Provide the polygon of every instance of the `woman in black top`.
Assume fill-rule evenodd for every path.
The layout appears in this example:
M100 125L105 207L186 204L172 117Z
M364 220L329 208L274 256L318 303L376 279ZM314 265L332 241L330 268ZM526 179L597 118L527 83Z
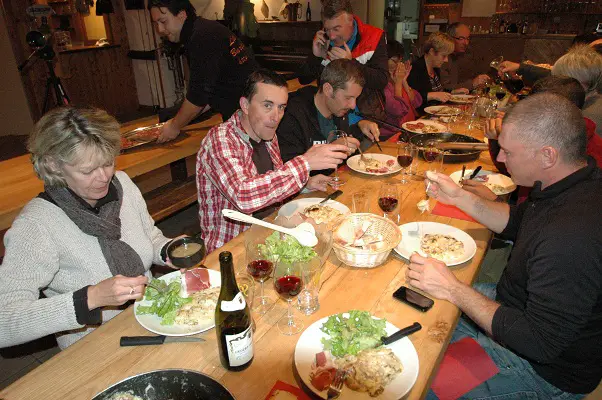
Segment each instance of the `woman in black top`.
M436 32L430 35L422 48L423 52L423 56L415 61L412 65L412 69L408 78L408 84L417 91L419 92L423 99L423 106L419 109L422 111L425 105L432 105L434 101L443 103L448 101L451 97L450 93L445 92L440 81L440 67L448 60L448 56L454 51L454 39L446 33Z

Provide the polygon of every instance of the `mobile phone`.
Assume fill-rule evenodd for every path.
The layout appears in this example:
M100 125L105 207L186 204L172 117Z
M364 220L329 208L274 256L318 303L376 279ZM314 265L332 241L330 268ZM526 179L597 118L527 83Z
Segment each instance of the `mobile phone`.
M427 297L411 289L404 286L402 286L394 292L393 297L423 312L428 311L434 304L434 300Z

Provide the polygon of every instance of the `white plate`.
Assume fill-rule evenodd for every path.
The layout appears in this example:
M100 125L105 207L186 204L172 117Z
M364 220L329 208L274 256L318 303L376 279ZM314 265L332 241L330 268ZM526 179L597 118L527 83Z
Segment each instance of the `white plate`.
M420 134L425 133L421 128L412 129L407 125L411 125L421 123L427 126L431 126L437 128L438 132L431 132L433 133L437 133L446 132L447 128L446 126L434 121L425 119L419 120L402 123L402 128L410 132L416 133Z
M368 172L359 164L361 155L356 155L348 158L346 162L349 168L357 172L369 175L381 176L388 175L399 172L401 170L401 166L397 162L396 157L384 154L372 153L364 153L364 157L373 158L381 162L386 162L390 160L394 161L393 167L389 167L389 172L380 173Z
M429 114L439 116L446 116L459 115L462 111L458 108L445 105L440 105L442 106L433 106L427 107L423 110ZM448 112L443 113L439 113L439 110L444 109L449 109Z
M279 210L277 215L284 217L289 218L298 213L300 213L309 206L318 204L324 198L305 198L301 199L294 200L283 205ZM344 215L350 213L350 209L342 203L333 200L329 200L322 204L328 206L339 211Z
M417 379L419 368L419 360L415 347L409 338L405 337L389 345L388 346L400 360L403 368L402 372L388 385L378 399L397 400L403 397L413 386ZM315 359L315 354L323 351L323 346L321 342L321 338L329 336L320 330L320 329L329 317L325 317L314 323L303 332L298 341L295 350L294 361L299 375L308 388L321 398L326 398L326 391L320 392L312 386L310 379L311 366ZM373 399L366 393L358 392L345 388L339 398L340 400L351 399L364 400ZM391 335L400 329L387 321L385 327L387 335Z
M464 251L463 255L453 262L445 263L449 266L458 265L470 260L475 254L477 248L476 243L472 237L465 232L457 228L444 224L432 222L410 222L399 227L402 232L402 239L398 246L394 249L398 254L407 259L410 257L413 252L420 250L420 237L414 238L409 235L407 231L416 231L416 224L420 224L421 235L430 234L439 234L451 236L460 241L464 244Z
M134 303L134 314L137 321L146 329L159 335L174 336L184 336L196 334L211 329L216 325L213 319L202 324L194 325L184 325L174 324L170 326L165 325L161 325L162 317L152 314L137 315L136 311L139 305L149 306L153 303L151 301L141 300ZM221 275L219 271L208 269L211 287L221 286ZM175 271L157 278L168 283L179 277L182 273L179 271Z
M471 103L475 100L476 96L475 95L459 94L454 94L456 95L452 95L449 101L449 102L459 104L467 104Z
M517 187L512 180L512 179L502 174L496 173L489 171L481 170L474 179L480 182L481 178L487 177L487 181L482 180L483 183L491 189L488 184L499 185L505 189L495 194L500 195L504 195L513 192ZM461 176L461 170L449 174L453 181L459 185ZM464 176L467 178L472 174L473 170L467 169Z

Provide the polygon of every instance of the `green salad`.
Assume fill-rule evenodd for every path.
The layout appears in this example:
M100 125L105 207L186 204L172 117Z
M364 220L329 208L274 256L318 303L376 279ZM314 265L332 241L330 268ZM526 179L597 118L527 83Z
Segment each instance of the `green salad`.
M329 317L320 329L331 337L321 339L325 350L329 350L335 357L343 357L348 354L355 355L362 350L375 347L381 344L381 338L386 335L385 327L386 323L386 319L374 319L368 311L350 310L348 319L341 313Z
M152 279L145 291L145 295L144 299L153 303L149 306L139 305L136 310L136 314L140 315L147 314L155 314L162 318L161 325L173 325L175 321L176 313L183 305L192 301L192 298L184 298L180 297L181 284L179 279L175 279L168 284L165 281L157 279Z
M289 235L284 235L284 239L281 239L279 232L273 232L270 236L266 237L265 244L259 246L260 250L265 253L268 258L272 261L278 261L286 263L306 262L311 260L318 255L313 249L313 248L301 245L295 238Z

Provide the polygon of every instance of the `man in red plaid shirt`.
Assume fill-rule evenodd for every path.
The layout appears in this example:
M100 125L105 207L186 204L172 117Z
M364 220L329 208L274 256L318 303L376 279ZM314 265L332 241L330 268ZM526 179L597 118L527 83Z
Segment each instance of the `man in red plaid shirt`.
M323 175L310 176L310 170L331 169L342 162L353 150L344 145L336 144L315 145L303 154L283 164L276 135L276 129L283 115L288 99L287 81L273 71L259 70L250 75L240 101L240 109L227 121L211 129L201 144L196 163L200 223L207 250L212 252L248 228L247 224L225 219L220 212L225 208L233 209L262 218L274 211L274 206L305 188L325 191L330 178Z

